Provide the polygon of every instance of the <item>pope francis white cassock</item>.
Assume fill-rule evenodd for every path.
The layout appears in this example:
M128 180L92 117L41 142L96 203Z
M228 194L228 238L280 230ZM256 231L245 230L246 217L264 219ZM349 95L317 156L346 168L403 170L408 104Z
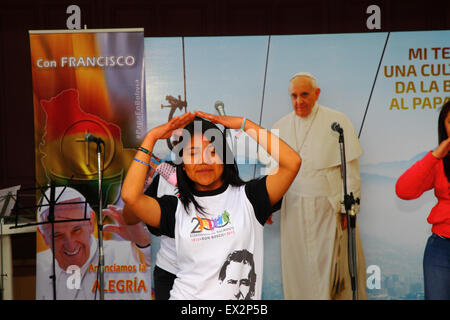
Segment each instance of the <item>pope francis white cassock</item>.
M354 127L344 114L316 103L320 92L314 77L307 73L298 73L291 79L289 90L294 110L275 123L271 128L279 131L279 136L301 155L302 163L299 172L283 199L281 209L281 250L283 289L285 299L353 299L347 259L347 232L341 212L341 201L343 201L343 190L340 165L341 161L338 133L331 130L331 124L336 121L344 129L347 167L347 193L353 192L354 196L360 198L360 179L358 159L362 152ZM356 228L358 276L358 299L367 299L365 287L365 262L358 229ZM260 150L260 158L262 162L269 157ZM269 171L276 165L272 158L269 165Z

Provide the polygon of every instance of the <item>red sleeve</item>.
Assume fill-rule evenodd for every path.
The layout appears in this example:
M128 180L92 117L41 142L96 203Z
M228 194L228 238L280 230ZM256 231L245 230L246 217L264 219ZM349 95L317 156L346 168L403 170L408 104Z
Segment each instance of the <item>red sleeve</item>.
M399 198L406 200L416 199L421 196L424 192L433 188L435 179L434 168L441 160L433 156L431 151L426 154L424 158L418 161L399 177L396 184L396 193Z

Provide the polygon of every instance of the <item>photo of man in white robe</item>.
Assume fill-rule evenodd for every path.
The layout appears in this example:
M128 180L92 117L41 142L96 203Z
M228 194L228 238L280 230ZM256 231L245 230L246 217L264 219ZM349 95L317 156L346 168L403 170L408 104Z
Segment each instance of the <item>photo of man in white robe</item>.
M346 158L348 193L353 192L355 198L360 198L361 181L359 171L358 159L363 153L354 128L347 116L342 113L323 106L317 102L320 92L316 79L310 73L298 73L292 77L289 83L289 90L293 111L274 123L272 130L302 156L302 165L296 178L283 198L281 209L281 224L280 229L283 290L285 299L353 299L347 257L347 228L341 204L343 200L339 135L330 128L333 122L339 123L345 134ZM356 237L359 299L367 299L365 287L365 261L358 229L356 227ZM268 172L275 166L274 161L260 150L260 160L267 165Z

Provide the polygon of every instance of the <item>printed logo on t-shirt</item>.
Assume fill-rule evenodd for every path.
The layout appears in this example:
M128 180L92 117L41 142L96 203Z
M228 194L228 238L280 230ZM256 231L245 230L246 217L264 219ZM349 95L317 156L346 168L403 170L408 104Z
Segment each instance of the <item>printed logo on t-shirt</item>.
M215 219L202 218L197 214L193 217L191 221L192 225L192 229L190 235L192 241L196 241L207 240L213 239L220 238L234 234L234 227L231 225L230 214L225 210L222 215Z

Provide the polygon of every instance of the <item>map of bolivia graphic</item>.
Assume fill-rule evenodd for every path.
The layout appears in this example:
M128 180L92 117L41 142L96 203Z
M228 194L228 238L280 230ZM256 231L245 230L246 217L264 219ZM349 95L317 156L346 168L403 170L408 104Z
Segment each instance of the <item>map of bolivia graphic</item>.
M85 134L90 133L102 139L106 143L102 150L102 162L104 162L103 181L103 197L105 205L116 203L120 194L120 185L131 160L135 153L134 149L124 149L121 139L121 128L113 123L108 123L98 116L84 112L79 101L79 92L75 89L67 89L49 100L40 100L41 105L46 115L45 131L39 149L43 155L41 162L48 179L62 185L71 185L85 195L94 211L96 207L98 188L98 171L97 148L96 143L89 143L85 141Z

